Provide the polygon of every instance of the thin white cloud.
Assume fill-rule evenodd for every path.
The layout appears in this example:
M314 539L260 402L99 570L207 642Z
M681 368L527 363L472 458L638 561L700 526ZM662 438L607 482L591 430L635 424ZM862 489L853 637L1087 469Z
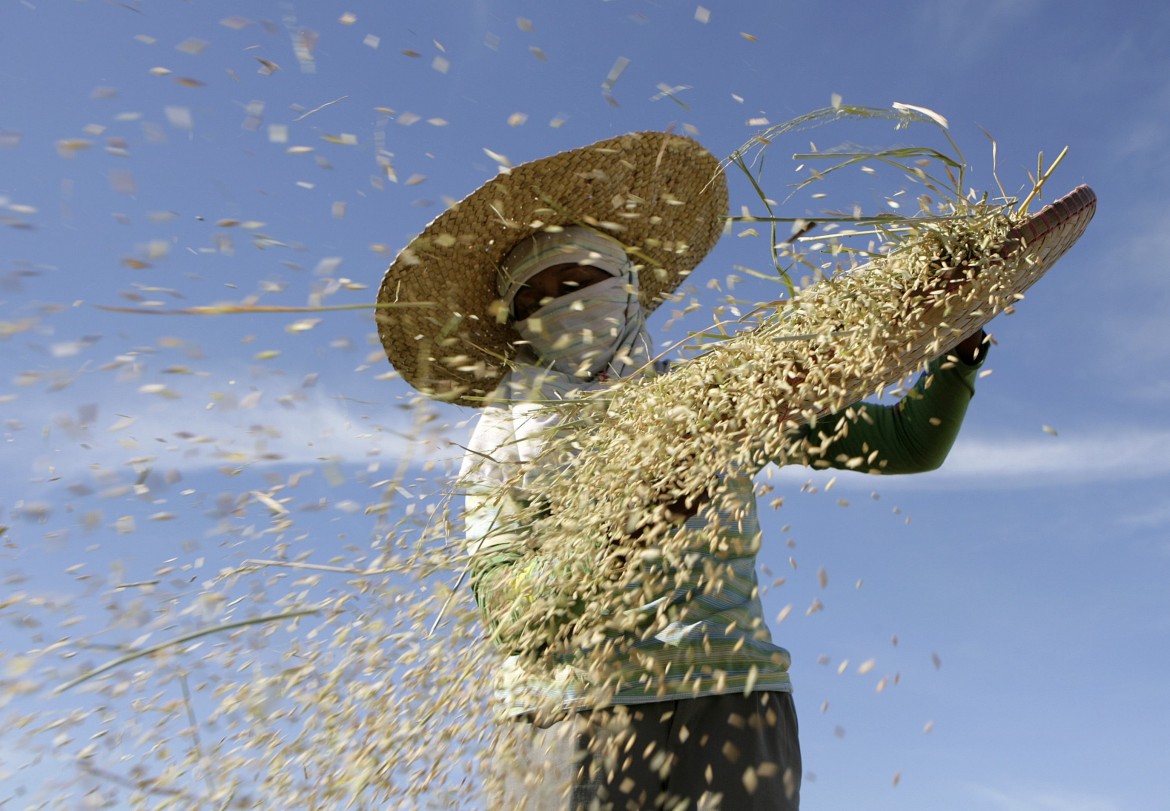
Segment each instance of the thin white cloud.
M1170 527L1170 504L1160 503L1151 505L1148 509L1120 516L1119 523L1129 526L1141 528L1151 528ZM1170 545L1165 547L1170 551Z
M1044 487L1057 485L1101 483L1123 480L1144 480L1170 474L1170 431L1161 429L1142 432L1135 430L1124 433L1104 431L1074 435L997 438L962 436L940 470L921 475L880 477L881 489L911 488L916 489L952 488L959 485L984 489ZM844 489L874 489L876 477L826 471L812 474L814 483L836 478L835 486Z
M458 462L467 427L434 417L455 415L423 406L365 402L331 395L320 388L299 389L291 395L267 394L255 389L230 393L189 392L170 398L116 388L95 393L90 415L85 406L63 415L56 395L8 403L25 427L9 444L18 452L0 454L0 468L11 481L73 475L94 470L125 470L130 463L162 470L192 471L230 466L303 465L320 463L397 465L402 462ZM942 468L927 475L882 477L882 487L923 489L955 486L1015 489L1063 484L1147 479L1170 474L1170 430L1129 428L1122 431L1106 427L1090 432L1063 431L1058 437L1045 434L1006 437L963 434ZM837 487L873 489L875 478L846 473L838 476ZM808 473L821 482L834 473Z
M438 430L416 421L423 414L389 405L359 403L311 389L300 392L296 398L267 397L255 392L230 398L189 395L167 399L156 395L127 397L120 391L95 398L101 411L88 422L44 408L45 403L29 400L21 420L27 427L18 441L29 452L8 455L2 464L10 478L43 478L46 474L66 476L88 471L122 469L129 465L188 471L234 465L256 466L332 462L343 464L392 464L458 455ZM47 398L50 405L57 406L57 400Z
M976 438L958 443L939 474L948 478L976 479L992 484L1000 480L1014 487L1026 482L1040 487L1049 484L1147 478L1170 473L1170 431L1103 432L1070 436L1045 436L1037 438L998 440Z
M972 786L970 793L983 799L989 803L987 807L996 811L1119 811L1122 807L1118 801L1108 797L1096 796L1079 791L1074 791L1062 786L1033 786L1007 789L989 786Z

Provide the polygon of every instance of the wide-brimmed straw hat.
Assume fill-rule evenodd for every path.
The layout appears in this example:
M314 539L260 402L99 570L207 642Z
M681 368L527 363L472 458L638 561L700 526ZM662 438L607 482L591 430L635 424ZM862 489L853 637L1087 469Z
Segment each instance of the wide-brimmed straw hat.
M404 380L426 395L464 405L479 406L501 381L520 338L497 298L498 264L518 242L535 233L577 224L592 227L622 241L637 270L641 302L647 314L660 305L714 246L724 227L728 198L726 179L719 160L691 138L664 132L634 132L507 169L438 217L397 256L384 277L378 296L377 329L389 359Z

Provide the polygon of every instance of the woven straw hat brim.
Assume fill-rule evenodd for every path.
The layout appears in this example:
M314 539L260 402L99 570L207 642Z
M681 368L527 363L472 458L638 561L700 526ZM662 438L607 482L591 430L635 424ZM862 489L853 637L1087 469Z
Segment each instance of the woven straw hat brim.
M572 225L592 226L623 242L638 269L641 302L647 314L657 308L714 246L724 227L728 203L727 182L718 159L691 138L660 132L638 132L617 137L506 170L438 217L396 257L384 277L378 296L377 329L388 357L403 379L428 396L475 407L500 384L519 337L498 302L497 277L500 262L519 241L537 232Z

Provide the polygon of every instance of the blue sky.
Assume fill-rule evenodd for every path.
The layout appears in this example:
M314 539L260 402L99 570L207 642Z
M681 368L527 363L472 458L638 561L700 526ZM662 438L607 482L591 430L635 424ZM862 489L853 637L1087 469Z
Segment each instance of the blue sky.
M367 509L408 458L404 501L436 494L474 413L419 407L383 361L368 311L202 316L126 315L98 305L177 308L231 301L294 306L369 303L389 259L435 215L497 172L496 154L517 163L635 129L685 128L723 157L762 128L827 105L834 93L855 105L918 104L943 114L972 168L968 185L994 193L989 132L997 142L997 176L1010 194L1025 190L1038 156L1070 151L1050 182L1049 199L1084 182L1097 190L1100 211L1085 237L993 332L998 342L958 443L942 471L903 479L811 476L799 470L772 471L785 506L768 515L762 567L787 581L764 595L770 620L793 606L773 633L792 651L810 807L943 808L985 811L1104 811L1164 808L1170 706L1161 687L1169 660L1170 479L1170 276L1165 271L1170 221L1163 203L1170 173L1170 8L1158 5L964 0L944 3L514 2L9 2L0 13L0 392L3 431L0 570L14 601L0 612L7 686L24 667L23 652L90 635L127 644L147 629L161 640L215 572L282 547L321 563L365 557L380 528ZM689 284L705 310L719 302L707 283L744 266L767 270L766 241L727 236ZM51 753L36 761L8 731L0 748L0 800L33 788L58 767ZM49 703L38 692L5 695L3 712L17 715L96 700L84 691ZM853 140L910 137L841 125L808 134L821 148ZM289 500L294 526L274 534L258 492ZM857 200L878 200L899 182L884 175L856 179ZM732 176L732 211L753 201L743 179ZM655 321L664 341L682 336L664 311ZM780 187L788 157L772 153L769 170ZM105 748L110 772L134 749ZM117 585L158 578L162 583L134 591ZM304 30L316 33L312 50L295 47ZM132 612L115 595L132 591L140 598Z

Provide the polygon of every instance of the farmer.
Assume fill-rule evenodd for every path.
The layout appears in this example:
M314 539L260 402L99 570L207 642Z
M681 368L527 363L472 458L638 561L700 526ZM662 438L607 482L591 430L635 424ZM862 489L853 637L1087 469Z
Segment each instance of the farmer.
M673 505L665 532L687 554L628 564L639 571L609 574L615 593L595 596L640 619L634 624L576 628L572 609L533 616L550 583L572 590L572 572L557 579L563 551L544 545L531 529L546 508L536 483L561 451L557 443L568 431L557 401L572 401L654 365L646 318L716 243L727 204L726 183L716 159L688 138L660 133L635 133L510 169L433 222L393 263L380 290L379 330L390 359L406 380L430 396L482 408L461 471L472 587L492 637L508 656L497 678L504 714L517 721L511 732L526 745L509 780L507 807L594 809L660 808L797 809L802 769L786 650L772 642L758 594L754 560L761 541L751 470L719 471L720 488ZM978 332L932 363L913 390L893 406L860 405L793 433L786 456L766 461L840 468L860 457L870 472L913 474L940 466L959 430L982 358L984 335ZM720 544L686 542L714 523Z

